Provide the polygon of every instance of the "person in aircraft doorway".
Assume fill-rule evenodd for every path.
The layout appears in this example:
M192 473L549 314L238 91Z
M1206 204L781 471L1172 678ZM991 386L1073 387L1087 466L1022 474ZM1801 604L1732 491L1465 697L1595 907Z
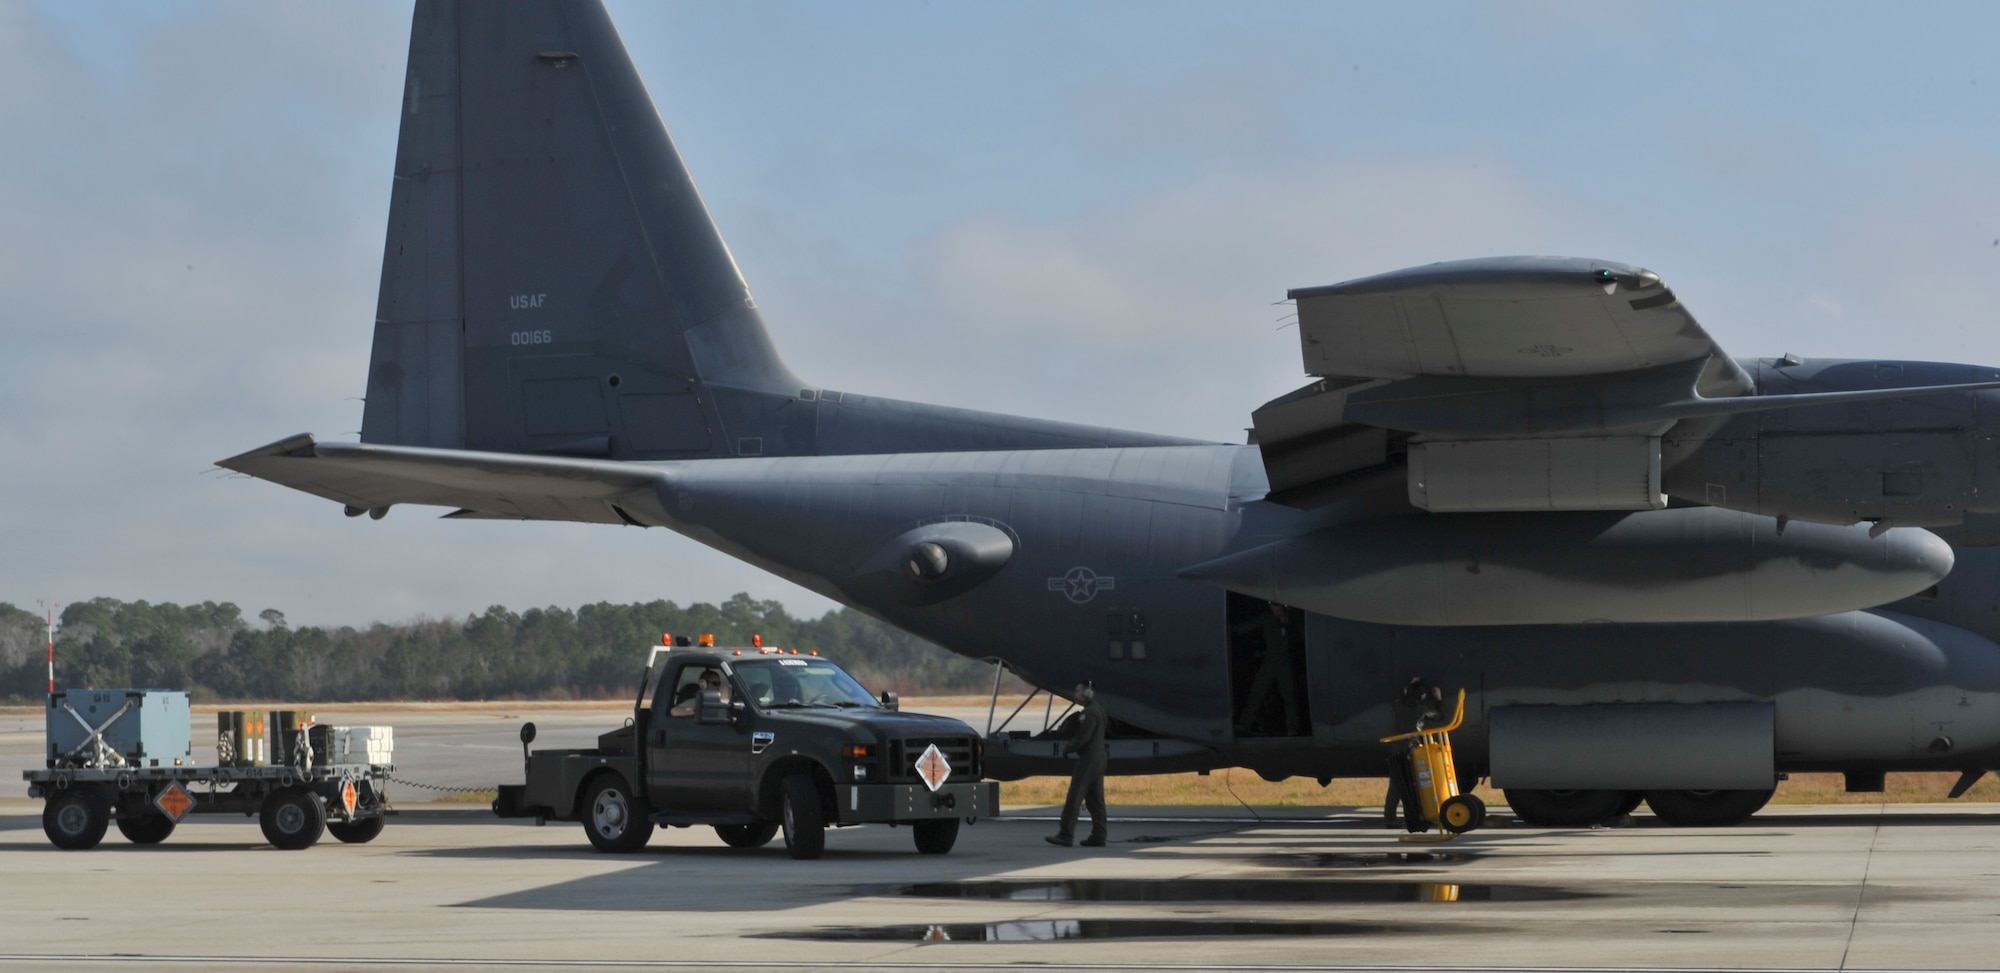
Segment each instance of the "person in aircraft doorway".
M1264 653L1245 697L1241 720L1237 730L1240 735L1255 735L1265 711L1274 703L1280 708L1283 720L1280 732L1266 735L1289 736L1298 734L1303 725L1300 719L1298 699L1299 687L1296 683L1289 609L1279 602L1271 601L1269 614L1242 624L1260 633L1264 644Z
M1082 707L1073 737L1064 750L1066 756L1075 756L1077 761L1073 769L1057 834L1044 838L1052 844L1069 848L1074 842L1074 833L1079 815L1079 803L1088 808L1092 822L1091 834L1080 843L1085 847L1103 847L1107 841L1107 814L1104 793L1104 779L1108 762L1106 735L1109 714L1095 696L1093 683L1087 681L1076 684L1074 698Z

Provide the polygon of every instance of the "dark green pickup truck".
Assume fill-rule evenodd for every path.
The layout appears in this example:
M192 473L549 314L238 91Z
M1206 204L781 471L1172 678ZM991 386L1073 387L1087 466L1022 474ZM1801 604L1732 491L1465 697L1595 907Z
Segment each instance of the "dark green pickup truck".
M581 822L591 843L602 852L633 852L646 845L654 826L710 826L733 848L760 848L781 830L792 858L819 858L827 827L869 823L909 824L919 853L945 854L954 844L961 823L998 812L998 783L982 780L980 739L960 720L898 711L895 693L874 697L844 670L825 657L769 648L719 649L654 649L631 718L624 727L602 735L596 748L526 751L525 784L501 786L492 809L502 817ZM533 723L522 728L524 753L535 736Z

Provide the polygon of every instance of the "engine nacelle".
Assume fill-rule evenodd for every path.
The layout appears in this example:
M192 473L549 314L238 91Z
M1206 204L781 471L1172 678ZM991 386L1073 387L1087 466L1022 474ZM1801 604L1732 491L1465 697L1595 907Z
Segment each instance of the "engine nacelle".
M1966 513L2000 511L2000 395L1993 391L1962 391L1883 400L1768 411L1711 423L1687 422L1666 435L1662 443L1663 486L1669 495L1693 502L1796 520L1835 524L1880 520L1900 526L1948 526L1960 523ZM1990 381L2000 372L1993 368L1941 363L1780 359L1759 361L1751 368L1761 394L1791 394Z

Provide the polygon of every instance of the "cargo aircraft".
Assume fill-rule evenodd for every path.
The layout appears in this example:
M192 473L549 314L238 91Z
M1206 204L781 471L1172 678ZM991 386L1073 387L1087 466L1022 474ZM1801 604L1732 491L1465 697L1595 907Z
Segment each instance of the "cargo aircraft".
M1114 773L1245 766L1269 777L1384 777L1399 690L1413 679L1469 693L1459 772L1490 779L1529 822L1583 825L1646 802L1675 824L1729 824L1757 811L1787 771L1842 771L1853 790L1879 789L1888 770L1960 771L1959 794L2000 759L2000 429L2000 369L1958 364L1728 356L1657 273L1608 260L1528 257L1447 262L1294 291L1306 385L1255 410L1251 443L1229 444L884 399L802 379L781 358L607 14L595 0L483 4L422 0L416 4L360 442L294 436L219 462L378 519L396 505L449 507L448 518L552 520L668 528L1043 688L1093 680L1115 720ZM989 765L1002 774L1053 768L1044 740L989 740Z

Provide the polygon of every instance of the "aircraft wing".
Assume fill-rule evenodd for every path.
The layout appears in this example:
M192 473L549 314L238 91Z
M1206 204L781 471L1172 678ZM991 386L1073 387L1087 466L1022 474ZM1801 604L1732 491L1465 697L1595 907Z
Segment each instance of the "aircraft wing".
M664 522L656 488L664 481L659 471L641 465L581 459L355 443L318 443L307 433L216 462L218 466L310 493L345 505L350 516L399 504L436 505L457 508L450 517L484 519L525 519L644 525Z
M1504 257L1440 263L1323 287L1294 290L1305 371L1321 379L1260 408L1252 415L1275 501L1307 506L1337 493L1344 478L1381 471L1407 443L1411 502L1431 510L1641 509L1665 504L1658 488L1658 436L1683 419L2000 386L1996 383L1760 396L1750 376L1715 343L1657 274L1630 265L1576 258ZM1615 483L1602 481L1608 467L1620 467ZM1534 486L1537 477L1569 486Z
M1315 375L1401 380L1421 376L1546 379L1627 372L1724 355L1655 273L1627 265L1573 258L1507 257L1434 264L1328 286L1292 290L1288 296L1297 303L1306 371ZM1706 390L1713 395L1746 390L1747 381L1725 365Z

